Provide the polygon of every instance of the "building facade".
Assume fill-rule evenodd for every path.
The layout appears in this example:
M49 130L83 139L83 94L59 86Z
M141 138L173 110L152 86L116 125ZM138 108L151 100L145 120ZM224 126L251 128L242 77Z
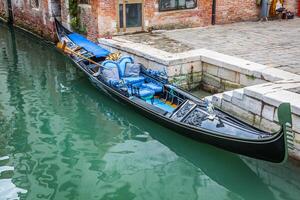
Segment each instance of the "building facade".
M222 24L243 21L257 20L259 17L260 6L257 5L257 0L0 0L0 17L8 19L13 17L13 22L17 25L30 30L44 37L53 39L54 35L53 17L58 17L65 25L85 34L91 39L95 39L103 36L126 32L148 31L154 29L170 29L188 27L192 27L207 26L213 23L218 24ZM285 0L286 7L292 11L296 11L298 0ZM12 10L12 16L9 18L9 10Z

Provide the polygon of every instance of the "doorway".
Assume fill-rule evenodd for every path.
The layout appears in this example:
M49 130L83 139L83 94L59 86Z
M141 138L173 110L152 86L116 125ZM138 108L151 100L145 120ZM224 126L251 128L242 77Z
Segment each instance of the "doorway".
M142 31L143 29L143 0L119 0L119 5L118 9L119 13L119 24L118 28L119 32L131 32Z

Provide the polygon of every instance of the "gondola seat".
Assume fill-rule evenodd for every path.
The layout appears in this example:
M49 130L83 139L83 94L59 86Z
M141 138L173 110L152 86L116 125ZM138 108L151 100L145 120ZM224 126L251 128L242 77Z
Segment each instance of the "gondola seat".
M154 90L155 92L156 93L161 93L163 91L163 87L159 84L156 84L152 82L148 83L141 84L143 85L141 86Z
M131 94L139 97L146 100L146 99L150 99L154 97L155 91L151 89L144 87L129 87L128 90L129 93Z
M120 58L117 63L118 63L119 75L123 81L127 84L140 84L144 83L145 78L142 76L140 76L140 71L139 66L137 66L134 62L133 58L128 56L123 56L125 57Z
M133 58L129 56L124 56L120 58L117 63L118 63L119 70L119 74L121 78L126 77L126 75L129 76L126 73L126 66L129 64L133 64L134 62Z
M143 87L136 89L132 89L132 94L142 98L143 99L149 99L153 98L154 94L155 94L154 90L148 89L150 88L144 88Z
M144 82L145 78L141 76L137 76L133 77L123 77L122 80L127 84L137 84L141 83L142 84Z

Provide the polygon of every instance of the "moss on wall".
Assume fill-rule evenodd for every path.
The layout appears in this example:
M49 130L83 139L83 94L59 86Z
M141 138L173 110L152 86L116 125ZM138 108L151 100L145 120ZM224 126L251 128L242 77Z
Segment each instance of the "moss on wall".
M85 34L87 33L86 26L81 23L80 22L80 10L78 4L78 0L69 0L69 11L71 18L70 24L73 30L80 33Z

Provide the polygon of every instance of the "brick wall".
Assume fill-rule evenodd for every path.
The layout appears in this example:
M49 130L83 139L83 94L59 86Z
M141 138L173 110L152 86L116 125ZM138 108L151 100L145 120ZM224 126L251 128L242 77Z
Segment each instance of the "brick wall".
M70 21L69 8L69 0L60 0L61 4L61 20L62 24L68 28L70 28L69 25Z
M197 0L197 8L191 9L159 12L159 0L144 0L144 19L145 31L149 27L153 27L157 29L167 29L187 27L191 27L206 26L211 24L212 0ZM69 28L70 21L69 10L69 0L40 0L40 5L39 9L33 9L30 4L30 0L16 0L11 3L13 3L13 10L15 23L44 37L53 39L54 35L53 19L50 18L51 16L50 10L58 6L52 6L53 2L60 3L61 17L63 24ZM109 34L114 34L118 32L118 25L119 21L118 16L118 11L119 1L115 0L91 0L89 5L81 7L81 21L86 26L88 38L93 39ZM216 24L222 24L240 21L258 20L260 7L256 5L256 0L217 0L216 17ZM298 0L285 0L285 5L290 11L297 11L297 4ZM6 0L0 0L0 17L5 15Z
M159 0L144 0L144 22L146 26L145 29L152 27L162 29L187 27L206 26L211 23L211 0L198 0L196 8L183 10L171 11L159 12ZM109 0L100 0L99 3L91 3L93 8L93 6L98 5L98 19L99 35L102 36L108 33L116 33L119 21L118 18L118 2Z
M216 23L218 24L222 24L235 22L240 21L248 21L257 20L259 17L260 7L256 5L256 0L233 0L235 1L229 0L217 0L216 15Z
M80 14L80 19L81 27L84 27L86 30L86 32L88 39L95 40L97 37L98 39L98 28L97 17L98 19L97 12L97 7L86 4L79 4Z
M99 36L104 36L102 35L114 33L117 31L118 18L117 7L118 6L117 1L107 0L100 0L98 4L98 24Z
M145 0L144 8L145 12L144 11L145 16L144 17L145 21L148 21L149 26L157 28L167 28L187 27L206 26L210 24L211 22L212 0L197 0L197 7L193 9L180 10L170 11L159 12L159 0Z
M32 8L31 3L30 5L30 0L26 0L20 1L13 1L12 4L14 19L14 23L19 26L29 30L43 37L48 39L53 40L55 36L54 31L53 20L50 19L49 9L47 0L40 0L39 5L40 3L39 8Z

